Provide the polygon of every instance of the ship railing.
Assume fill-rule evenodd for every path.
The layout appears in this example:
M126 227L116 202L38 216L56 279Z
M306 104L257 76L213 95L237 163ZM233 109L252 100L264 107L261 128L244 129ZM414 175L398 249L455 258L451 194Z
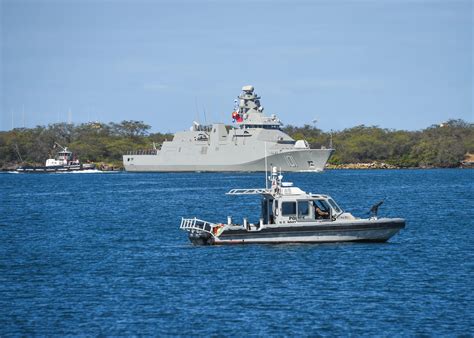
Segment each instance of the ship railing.
M185 219L187 218L182 218L181 222L180 229L188 231L193 231L191 230L207 232L212 235L213 235L212 229L216 226L212 223L202 220L195 218Z
M125 154L128 155L155 155L158 153L158 149L147 149L143 150L135 150L129 151Z

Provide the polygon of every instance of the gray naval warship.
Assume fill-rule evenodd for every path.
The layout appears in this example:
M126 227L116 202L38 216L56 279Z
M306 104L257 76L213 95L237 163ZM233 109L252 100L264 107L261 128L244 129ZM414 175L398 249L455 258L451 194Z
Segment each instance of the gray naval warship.
M242 92L234 102L234 110L231 115L235 126L228 128L223 122L205 126L195 122L189 131L176 132L172 141L166 141L158 148L145 151L131 152L122 156L126 172L165 172L196 171L216 172L223 171L265 171L266 167L277 167L286 172L305 171L322 171L333 151L324 147L320 149L311 149L306 140L295 140L281 130L282 123L276 115L266 116L263 112L263 107L260 103L261 98L255 92L253 86L249 85L242 88Z

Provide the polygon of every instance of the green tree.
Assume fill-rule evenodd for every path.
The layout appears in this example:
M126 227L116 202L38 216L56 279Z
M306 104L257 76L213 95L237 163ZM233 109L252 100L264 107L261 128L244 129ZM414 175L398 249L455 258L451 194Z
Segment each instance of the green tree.
M134 120L125 121L125 120L118 124L112 123L111 122L111 126L113 130L117 135L122 136L128 137L134 139L145 136L148 134L149 129L151 129L151 126L146 124L142 121L132 121Z

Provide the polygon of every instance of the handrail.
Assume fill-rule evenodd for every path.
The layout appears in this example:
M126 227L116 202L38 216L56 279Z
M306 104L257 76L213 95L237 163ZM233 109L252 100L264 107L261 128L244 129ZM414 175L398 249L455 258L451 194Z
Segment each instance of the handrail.
M158 151L158 149L148 149L144 150L138 150L128 151L127 150L126 155L157 155Z
M181 230L190 231L202 231L210 234L214 236L213 229L215 226L215 224L202 220L196 218L196 217L190 219L182 218L180 228Z
M228 193L227 191L226 195L248 195L263 194L270 193L270 190L263 188L254 188L250 189L231 189Z

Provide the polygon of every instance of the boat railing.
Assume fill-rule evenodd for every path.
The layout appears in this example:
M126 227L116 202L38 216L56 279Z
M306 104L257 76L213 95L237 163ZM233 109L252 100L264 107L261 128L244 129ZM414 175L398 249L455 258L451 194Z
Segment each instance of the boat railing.
M254 188L250 189L231 189L228 193L227 191L226 195L250 195L261 194L270 193L270 190L263 188Z
M126 155L155 155L158 153L158 149L146 149L144 150L134 150L126 152Z
M212 228L213 230L214 224L206 221L195 218L185 219L187 218L182 218L181 222L180 229L188 231L193 231L191 230L207 232L212 235L213 235Z

